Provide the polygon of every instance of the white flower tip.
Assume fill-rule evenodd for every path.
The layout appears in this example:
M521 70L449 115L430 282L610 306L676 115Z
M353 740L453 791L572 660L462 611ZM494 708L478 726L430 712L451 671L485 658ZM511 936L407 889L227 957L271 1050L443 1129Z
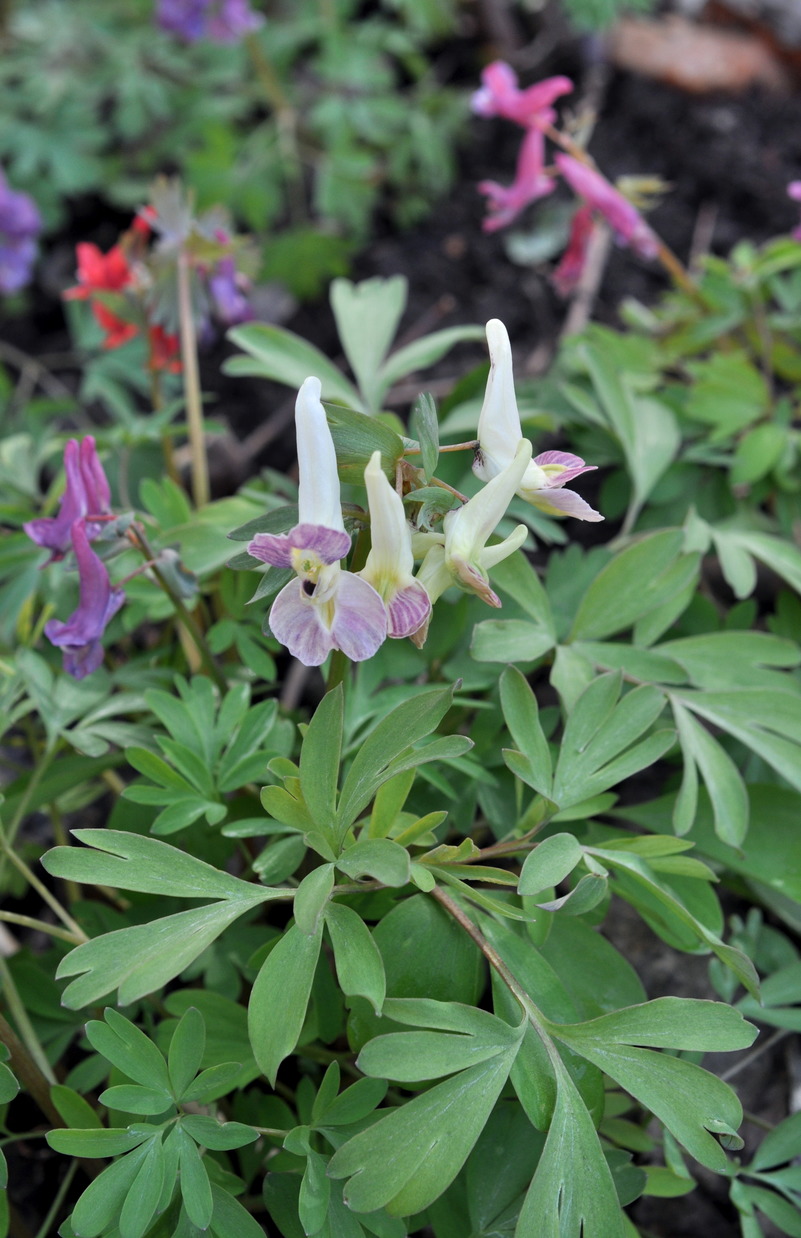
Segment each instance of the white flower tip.
M488 346L492 363L496 365L503 356L512 354L508 333L504 324L498 319L490 319L485 327Z
M299 389L297 400L298 404L302 400L320 401L322 388L321 382L317 377L309 376L304 381Z
M381 466L381 452L377 450L372 453L368 463L365 469L365 480L368 480L368 474L372 478L376 478L379 474L383 474L383 470Z
M521 478L523 473L527 469L532 459L533 449L531 441L522 437L516 448L513 462L517 467L521 469Z

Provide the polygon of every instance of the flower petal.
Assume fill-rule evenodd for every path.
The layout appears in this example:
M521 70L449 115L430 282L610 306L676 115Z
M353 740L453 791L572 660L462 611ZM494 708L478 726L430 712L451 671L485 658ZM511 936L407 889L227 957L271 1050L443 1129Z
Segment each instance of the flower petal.
M484 399L479 417L477 435L479 443L479 451L473 464L473 471L481 480L489 481L512 462L517 444L522 439L522 429L515 395L511 347L505 326L499 319L492 319L485 325L491 365Z
M292 550L308 550L314 552L323 563L330 564L340 561L348 552L351 545L351 537L344 531L311 524L299 524L286 534L257 534L247 546L247 552L253 557L274 566L293 567Z
M556 451L547 451L535 457L533 463L540 467L547 475L547 488L555 488L562 487L565 483L586 472L596 470L598 466L586 465L583 459L571 453ZM559 466L560 472L549 472L549 466Z
M57 516L39 518L26 523L23 527L27 535L38 545L52 551L51 561L62 558L70 547L72 528L75 521L86 515L88 502L84 477L81 467L78 440L72 439L67 442L64 452L64 465L66 477L66 486Z
M298 391L295 415L299 477L299 494L298 499L299 523L315 525L344 532L344 525L341 509L340 490L335 449L321 399L321 382L315 377L308 377Z
M431 600L424 586L417 581L413 581L400 589L391 597L385 600L385 605L388 616L388 636L395 638L410 637L429 621L432 608Z
M302 580L296 578L288 583L278 594L273 602L269 619L270 627L277 640L287 648L290 654L307 666L319 666L335 646L331 632L325 623L325 610L304 593Z
M382 599L369 583L350 572L342 571L334 601L335 612L331 630L335 645L353 661L362 661L372 657L387 636L387 615Z
M604 519L603 515L592 508L583 498L573 491L568 489L553 488L534 492L522 496L535 507L551 515L564 516L570 516L590 522L597 522Z

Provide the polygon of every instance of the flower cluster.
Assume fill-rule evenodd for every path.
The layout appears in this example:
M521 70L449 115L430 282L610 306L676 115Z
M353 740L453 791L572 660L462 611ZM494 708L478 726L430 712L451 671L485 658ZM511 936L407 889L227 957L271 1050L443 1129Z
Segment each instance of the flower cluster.
M177 334L167 332L158 324L147 322L141 302L143 290L147 285L147 280L135 255L137 250L141 250L150 232L147 217L135 219L129 233L105 254L93 243L81 242L76 247L78 284L62 293L66 300L89 300L96 320L105 334L103 348L114 350L137 336L144 325L149 345L149 365L152 370L180 371L179 343ZM108 294L115 294L121 298L125 317L110 307Z
M36 238L41 229L41 218L37 207L31 197L24 193L11 190L2 172L0 170L0 293L5 294L16 292L29 282L33 263L37 254Z
M545 168L545 135L553 132L555 99L573 90L572 82L566 77L553 77L521 91L513 70L503 62L494 62L482 73L482 87L473 95L472 108L480 116L506 118L525 129L514 181L509 187L490 181L480 182L478 188L487 197L489 210L484 223L485 230L494 231L511 223L526 206L551 193L559 173L582 201L573 218L567 249L553 280L560 293L565 294L574 288L580 277L597 217L603 217L611 227L619 244L629 246L643 258L653 258L659 253L659 241L634 204L585 160L561 152L555 156L556 170Z
M160 27L189 43L205 40L221 43L235 43L261 26L264 20L261 15L251 10L248 0L158 0L157 11L157 22Z
M107 569L90 544L102 531L111 511L109 485L96 451L94 437L88 436L79 443L73 439L68 441L64 455L66 485L57 516L34 519L24 526L25 532L38 545L51 551L49 563L62 558L71 550L77 566L79 581L79 606L65 622L53 618L46 623L44 631L51 643L62 649L64 669L76 679L82 679L100 666L103 658L101 639L106 626L123 604L125 597L123 589L112 587Z
M473 593L493 607L502 605L489 582L488 570L522 546L528 531L521 523L501 542L488 544L515 494L547 512L594 521L603 518L564 484L592 468L576 456L551 450L532 459L532 446L523 436L515 397L510 346L504 325L495 319L487 325L491 370L480 418L474 472L486 483L477 494L444 516L441 531L415 529L407 519L401 495L391 484L376 450L363 473L369 508L371 547L363 568L355 573L341 567L351 548L351 537L344 527L335 449L321 401L321 383L311 376L301 386L295 407L299 473L298 524L285 534L258 533L246 547L252 557L272 566L293 569L295 576L274 599L269 622L275 637L306 665L320 665L334 649L356 662L372 657L386 638L410 638L419 646L425 641L433 605L451 584ZM415 577L415 558L422 561Z
M210 335L212 317L227 327L252 318L248 297L251 282L237 266L234 249L242 244L233 237L221 212L214 211L196 220L175 182L158 182L153 191L153 203L143 209L118 244L105 253L92 243L77 244L78 284L63 294L66 299L89 299L95 318L105 333L104 348L115 349L143 332L147 337L151 370L181 371L175 268L184 253L191 269L192 312L198 334L205 338Z

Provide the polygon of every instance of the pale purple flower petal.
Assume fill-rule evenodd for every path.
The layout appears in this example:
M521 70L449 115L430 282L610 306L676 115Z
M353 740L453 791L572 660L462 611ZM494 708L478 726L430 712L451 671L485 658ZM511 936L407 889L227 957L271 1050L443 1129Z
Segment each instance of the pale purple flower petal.
M314 596L317 591L310 583L299 578L286 585L274 600L270 614L270 626L274 635L299 661L309 666L319 666L333 649L340 649L354 662L372 657L387 635L387 621L383 602L373 588L350 572L339 572L332 589L326 591L325 601Z
M278 567L294 567L293 550L310 551L324 564L333 564L347 555L351 545L351 538L346 532L311 524L299 524L286 534L257 534L247 546L247 552L256 559Z
M548 488L562 486L567 482L584 473L596 470L598 466L586 465L583 459L574 454L560 451L547 451L536 456L533 462L549 474ZM550 472L549 467L558 466L559 472Z
M87 514L92 515L107 514L111 508L111 496L109 484L98 456L94 437L90 435L84 438L80 445L80 465L87 501Z
M66 622L52 619L45 626L45 634L54 646L62 648L64 669L76 679L81 679L99 667L103 657L101 638L108 622L124 603L125 597L123 590L112 588L106 567L90 547L84 523L80 518L72 525L72 543L78 567L80 594L79 606Z
M236 269L234 258L229 255L218 262L208 277L209 289L217 316L225 325L232 326L251 320L254 314L247 297L248 280Z
M602 515L591 507L585 500L572 490L555 487L550 487L525 496L532 505L551 515L569 516L590 522L596 522L605 519Z
M335 612L331 631L336 645L351 661L364 661L375 654L387 635L387 616L384 604L377 591L363 579L350 572L343 571L340 576L335 601Z
M643 258L655 258L659 251L659 240L632 203L627 199L601 174L578 160L566 154L559 153L555 157L555 161L565 179L577 195L582 198L593 209L602 214L614 231L619 244L628 245Z

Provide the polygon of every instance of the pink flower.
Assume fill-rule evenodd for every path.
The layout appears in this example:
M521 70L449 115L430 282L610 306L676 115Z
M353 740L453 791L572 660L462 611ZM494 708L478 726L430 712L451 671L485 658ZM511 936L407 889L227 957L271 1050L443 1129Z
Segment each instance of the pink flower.
M801 181L794 181L788 184L787 189L788 196L795 201L801 202ZM791 234L795 240L801 241L801 223L799 226L793 230Z
M72 544L72 532L75 521L88 519L86 534L89 541L98 536L103 522L92 522L91 517L104 515L110 512L110 492L108 482L96 451L94 437L87 436L79 443L73 438L65 445L64 458L66 485L57 516L39 518L24 524L24 531L38 545L52 551L50 562L63 558Z
M350 550L351 538L345 530L342 516L335 450L320 397L321 385L317 378L307 378L300 388L296 404L296 424L299 471L299 523L287 534L256 534L246 549L255 558L270 565L294 569L297 577L284 587L273 602L269 622L274 635L299 660L310 667L320 665L332 650L340 650L354 662L370 659L387 637L387 614L381 597L367 580L341 568L340 561Z
M521 91L517 84L517 76L508 64L496 60L482 72L482 86L472 97L471 105L474 112L482 117L503 117L527 128L552 124L557 117L551 105L557 98L573 90L573 83L565 76L552 77Z
M601 174L573 157L562 153L555 155L555 161L565 179L577 195L582 198L591 209L603 215L614 231L619 244L630 246L636 253L645 258L655 258L659 251L659 240L632 203L627 199Z
M44 633L53 645L62 648L64 670L76 679L82 679L99 667L103 658L102 635L107 624L123 604L125 597L123 590L112 588L106 567L90 547L84 520L78 519L72 524L71 537L79 575L80 595L79 606L66 622L53 619L45 624Z
M551 280L559 295L566 298L576 287L582 275L589 245L595 226L591 206L585 205L577 210L573 216L568 244L561 260L551 276Z
M478 190L488 197L488 213L483 225L484 231L495 231L509 224L531 203L551 193L554 187L554 180L544 172L544 136L538 129L532 128L526 134L521 145L514 183L507 187L492 181L479 182Z

